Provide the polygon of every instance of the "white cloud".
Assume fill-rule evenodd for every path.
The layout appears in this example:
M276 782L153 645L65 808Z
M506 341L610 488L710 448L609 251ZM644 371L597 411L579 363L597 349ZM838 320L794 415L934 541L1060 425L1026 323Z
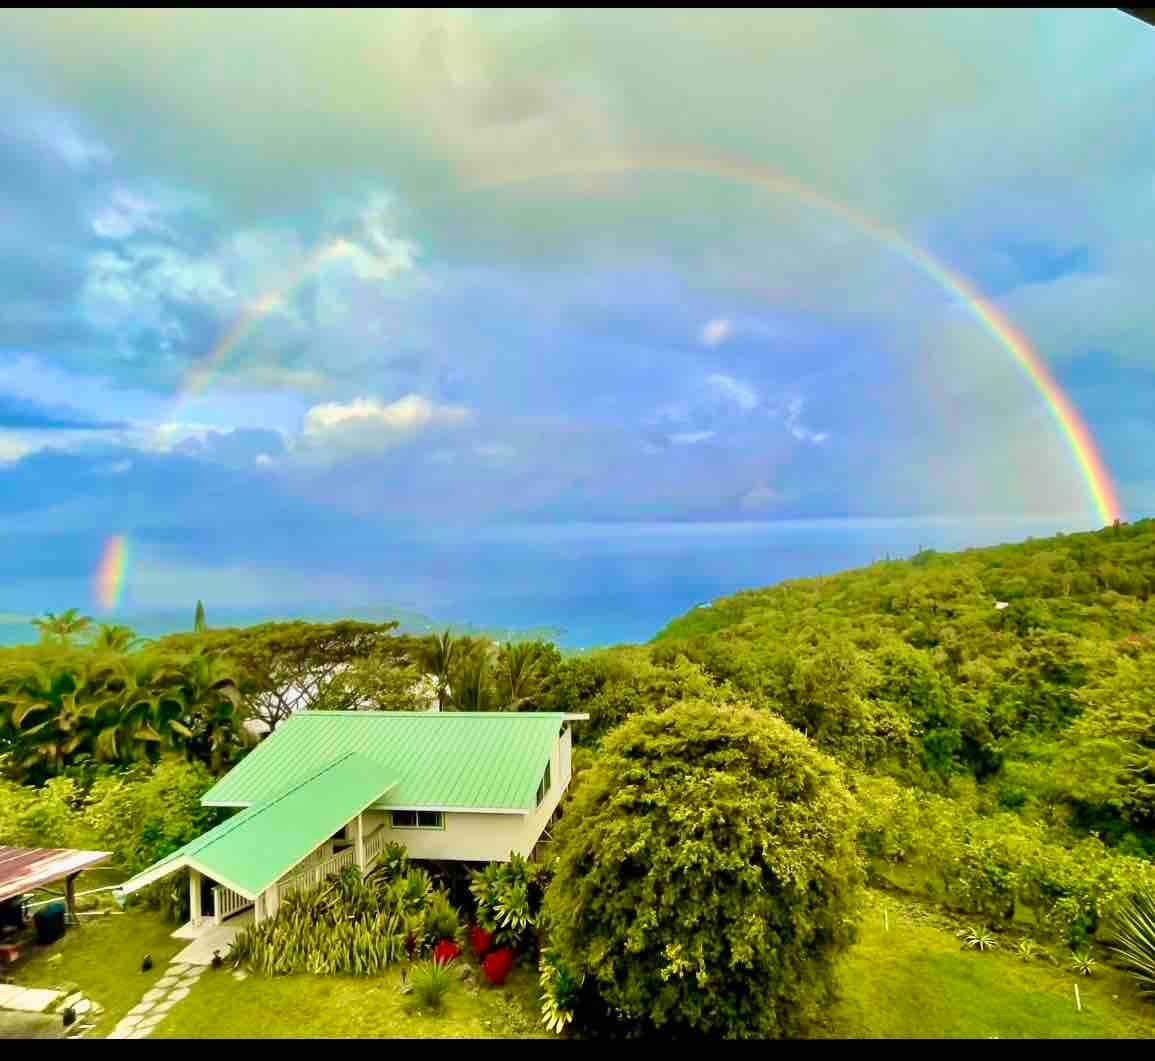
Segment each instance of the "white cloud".
M816 432L810 429L802 423L801 419L804 408L804 400L800 397L792 397L785 402L782 412L786 429L796 440L816 444L820 444L826 441L829 436L827 432Z
M414 436L425 429L433 427L454 427L462 424L472 416L471 410L461 405L438 404L420 395L412 393L386 404L375 398L358 398L346 403L328 402L313 406L306 412L299 442L309 451L378 451Z
M275 462L273 458L267 453L258 453L255 458L255 464L259 467L265 467L272 466Z
M722 396L746 411L752 410L759 405L759 397L752 386L725 374L713 374L707 378L706 383Z
M674 445L694 445L708 440L714 437L715 432L711 431L692 431L676 433L669 436L670 443Z
M713 347L725 342L732 334L732 322L727 319L722 318L712 320L703 327L701 334L701 342L707 346Z

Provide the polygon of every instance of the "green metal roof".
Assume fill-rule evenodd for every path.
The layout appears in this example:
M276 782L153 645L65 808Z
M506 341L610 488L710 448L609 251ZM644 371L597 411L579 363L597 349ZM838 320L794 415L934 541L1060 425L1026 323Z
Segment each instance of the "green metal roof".
M385 807L459 809L526 812L534 810L536 791L563 721L580 716L552 713L449 712L303 712L291 716L212 788L202 799L208 805L245 805L264 799L293 779L350 750L379 764L379 776L396 784L376 805Z
M127 894L184 866L190 866L252 899L382 795L390 784L378 763L350 751L313 764L270 796L251 805L125 883L120 889Z

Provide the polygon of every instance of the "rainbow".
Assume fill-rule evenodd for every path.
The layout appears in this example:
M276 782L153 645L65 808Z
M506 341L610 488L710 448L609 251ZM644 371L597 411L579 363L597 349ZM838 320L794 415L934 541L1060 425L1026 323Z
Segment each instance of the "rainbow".
M105 544L93 579L95 596L101 608L108 610L116 608L120 601L124 589L128 560L128 540L124 534L110 536Z
M1104 525L1123 517L1115 486L1086 424L1029 340L987 299L966 278L891 227L788 176L742 162L678 156L636 155L628 157L588 160L537 170L521 171L515 175L473 176L469 182L475 187L500 187L554 179L617 175L634 172L653 171L713 176L758 187L782 195L787 195L821 211L840 217L856 228L889 246L964 304L992 337L1012 356L1043 399L1069 447L1096 512Z
M241 314L212 350L190 368L176 394L177 405L197 395L206 388L221 368L229 352L248 336L266 315L286 302L295 289L328 262L338 258L356 255L356 246L344 238L336 238L323 244L306 258L283 285L260 296Z

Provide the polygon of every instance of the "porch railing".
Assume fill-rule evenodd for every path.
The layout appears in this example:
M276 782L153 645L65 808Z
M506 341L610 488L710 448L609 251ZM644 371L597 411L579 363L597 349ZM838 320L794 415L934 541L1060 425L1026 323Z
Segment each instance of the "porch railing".
M386 827L382 825L363 839L365 863L366 871L370 868L381 853L385 845Z
M304 870L287 877L277 882L277 889L279 898L297 891L310 889L319 885L331 874L338 873L356 863L356 849L351 846L338 854L315 864Z
M253 905L252 901L223 886L213 886L214 920L215 924L220 925L224 919L248 907Z

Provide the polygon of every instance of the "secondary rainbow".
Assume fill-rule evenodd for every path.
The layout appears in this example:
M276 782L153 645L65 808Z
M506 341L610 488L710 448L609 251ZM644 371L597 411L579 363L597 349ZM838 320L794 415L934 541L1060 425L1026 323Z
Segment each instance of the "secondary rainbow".
M117 607L123 594L129 557L128 542L126 535L119 534L109 537L104 546L101 557L94 576L94 589L96 598L101 608L111 610Z
M535 181L647 171L683 172L693 175L710 175L755 186L789 196L841 218L895 250L959 300L1014 359L1038 391L1065 438L1101 522L1107 525L1123 515L1113 481L1085 422L1056 381L1044 360L1021 332L963 276L889 226L786 175L737 161L657 155L633 155L560 164L538 170L524 170L514 175L474 176L470 182L476 187L511 186Z

